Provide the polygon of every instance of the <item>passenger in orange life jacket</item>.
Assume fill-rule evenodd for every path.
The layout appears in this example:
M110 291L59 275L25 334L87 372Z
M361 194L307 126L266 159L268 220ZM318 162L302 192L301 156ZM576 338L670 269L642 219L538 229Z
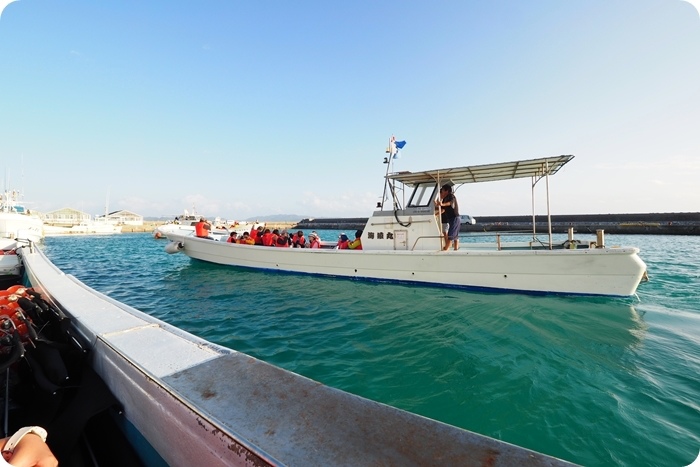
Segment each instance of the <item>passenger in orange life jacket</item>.
M201 219L195 225L195 236L202 238L209 238L209 232L211 229L211 224L203 218L199 218Z
M314 231L310 233L309 238L309 248L319 248L321 247L320 242L318 235L315 231Z
M287 230L285 229L286 230L282 230L281 234L277 237L275 245L277 247L289 247L291 243Z
M258 245L263 245L262 239L263 235L263 227L261 226L260 225L257 229L255 237L255 244Z
M238 242L241 244L250 245L254 245L256 241L252 238L248 232L244 232L242 237L240 241Z
M304 236L303 231L300 230L292 236L292 246L295 248L304 248L306 243Z
M271 246L276 246L277 240L279 236L279 231L278 229L274 229L272 232L271 242Z
M352 241L348 243L348 249L355 250L362 250L361 238L363 231L361 230L357 230L355 234L355 239Z
M235 232L231 232L229 237L227 238L227 242L230 243L238 243L237 232L233 231Z
M348 249L348 247L349 239L345 233L342 233L339 237L338 243L337 244L337 248L340 249Z
M273 244L273 235L270 231L270 229L265 229L263 234L262 237L262 245L265 246L272 246Z

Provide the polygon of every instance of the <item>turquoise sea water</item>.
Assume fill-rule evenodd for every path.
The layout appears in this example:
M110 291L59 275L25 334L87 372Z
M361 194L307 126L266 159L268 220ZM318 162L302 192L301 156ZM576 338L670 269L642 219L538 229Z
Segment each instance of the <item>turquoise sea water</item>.
M203 263L163 252L166 241L153 239L150 234L124 234L105 237L47 237L44 252L58 267L101 292L199 336L337 388L495 438L573 462L593 466L687 466L698 456L700 445L700 237L642 236L606 236L606 244L640 246L651 280L638 289L638 298L616 299L473 293L463 291L251 271ZM322 239L334 240L338 232L320 231Z

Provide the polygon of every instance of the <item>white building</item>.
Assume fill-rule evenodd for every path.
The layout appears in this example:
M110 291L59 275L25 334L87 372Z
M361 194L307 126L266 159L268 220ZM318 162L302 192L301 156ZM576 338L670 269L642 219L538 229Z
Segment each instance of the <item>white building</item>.
M89 214L72 208L64 208L43 214L42 219L45 224L60 226L71 226L90 221L91 217Z
M143 216L137 214L130 211L124 210L119 210L107 214L106 219L108 223L119 225L132 225L139 226L143 225ZM98 216L97 219L101 219L106 216Z

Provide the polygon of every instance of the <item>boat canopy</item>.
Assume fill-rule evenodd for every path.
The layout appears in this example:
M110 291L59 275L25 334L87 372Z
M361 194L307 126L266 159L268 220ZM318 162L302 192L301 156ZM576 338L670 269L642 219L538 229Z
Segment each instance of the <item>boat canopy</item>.
M387 178L410 186L414 186L422 183L447 181L458 184L486 182L529 177L539 178L553 174L575 157L572 155L562 155L542 158L501 163L480 165L415 172L405 171L389 174Z

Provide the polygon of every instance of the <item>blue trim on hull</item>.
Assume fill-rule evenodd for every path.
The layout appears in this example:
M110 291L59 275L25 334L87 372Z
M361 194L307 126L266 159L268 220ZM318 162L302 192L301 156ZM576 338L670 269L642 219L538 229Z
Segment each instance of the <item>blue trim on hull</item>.
M124 434L132 447L136 452L143 463L149 467L168 467L169 465L126 417L118 414L113 411L109 411L115 423Z

